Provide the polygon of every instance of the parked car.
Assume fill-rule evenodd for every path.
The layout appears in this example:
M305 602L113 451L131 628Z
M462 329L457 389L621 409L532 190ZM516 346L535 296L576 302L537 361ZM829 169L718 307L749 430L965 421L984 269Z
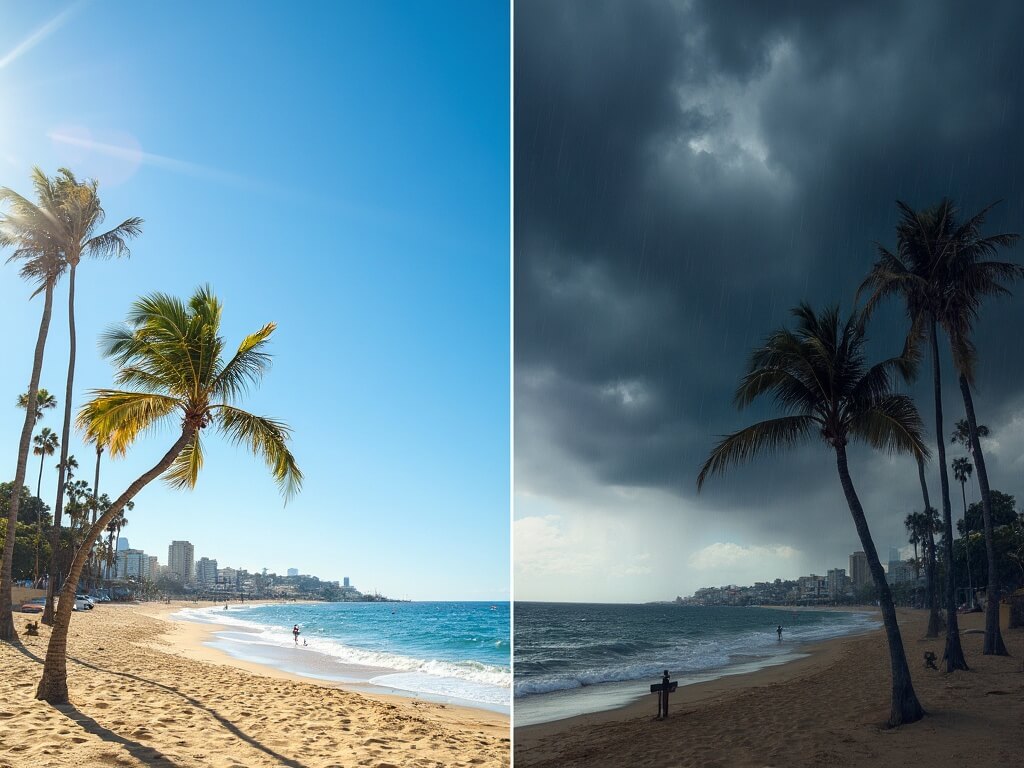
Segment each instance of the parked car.
M92 610L95 606L95 601L88 596L79 594L75 596L76 602L76 609L82 609L77 607L79 602L84 603L84 609Z
M20 610L24 613L41 613L44 611L45 603L45 598L42 602L30 601L22 604Z

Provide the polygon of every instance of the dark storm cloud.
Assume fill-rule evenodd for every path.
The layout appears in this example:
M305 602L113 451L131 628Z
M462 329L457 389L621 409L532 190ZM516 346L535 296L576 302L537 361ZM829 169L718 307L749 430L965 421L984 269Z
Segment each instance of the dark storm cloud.
M924 207L949 194L970 212L998 198L1005 201L990 219L990 230L1024 231L1022 84L1024 3L789 3L549 2L518 0L515 21L515 365L517 487L557 496L567 493L565 461L584 467L602 484L659 488L692 499L697 468L719 436L765 413L735 413L730 397L752 346L786 319L797 302L851 304L855 289L874 258L873 241L893 244L896 198ZM995 427L1021 395L1024 358L1016 338L1024 313L1022 300L987 308L980 330L979 415ZM814 451L793 455L784 474L771 462L752 466L709 488L700 503L728 511L773 498L815 497L836 482ZM877 351L897 352L903 327L895 306L871 327ZM951 379L947 389L947 432L963 410ZM886 464L863 453L865 477L886 477ZM790 523L796 530L814 511L796 506ZM908 492L914 489L913 472L894 473ZM921 409L930 424L931 398L920 399ZM1018 493L1006 475L993 484Z

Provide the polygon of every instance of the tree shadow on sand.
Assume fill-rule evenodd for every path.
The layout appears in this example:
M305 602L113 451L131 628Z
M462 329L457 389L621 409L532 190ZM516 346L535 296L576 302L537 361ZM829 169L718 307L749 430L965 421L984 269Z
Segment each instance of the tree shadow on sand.
M302 763L279 754L247 734L230 721L198 700L170 686L126 672L110 670L76 658L68 656L68 660L80 666L106 674L123 677L155 687L176 695L196 708L205 711L227 730L240 739L269 756L279 764L291 768L307 768ZM148 765L174 767L175 763L156 749L125 738L107 728L69 704L53 706L59 711L89 733L95 735L108 742L122 745L135 758ZM42 664L44 660L36 655L21 642L11 644L17 651L37 663Z

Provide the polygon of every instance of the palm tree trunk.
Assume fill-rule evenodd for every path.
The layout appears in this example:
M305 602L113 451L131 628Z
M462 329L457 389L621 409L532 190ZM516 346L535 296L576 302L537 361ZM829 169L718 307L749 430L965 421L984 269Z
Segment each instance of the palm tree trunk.
M968 602L970 608L974 608L974 595L972 571L970 552L970 532L968 526L966 515L967 511L965 489L966 481L961 481L964 516L965 546L966 561L968 574L969 599Z
M95 475L93 491L93 505L91 517L91 524L95 524L98 511L98 495L102 446L97 442ZM89 561L89 571L93 589L96 585L95 567L96 559L94 552L90 552Z
M27 395L26 413L19 444L16 470L9 507L6 533L0 570L0 641L14 641L18 639L12 615L12 589L14 548L21 493L25 478L32 433L35 425L38 388L52 308L53 284L49 281L45 286L43 311L34 352L33 363Z
M56 613L44 663L43 674L37 689L36 698L54 704L68 704L66 657L67 640L78 580L92 545L102 533L106 526L141 489L168 469L195 433L195 427L187 424L182 428L182 434L171 448L156 465L134 481L89 530L82 545L76 553L62 590Z
M965 376L961 373L959 380L969 427L970 440L975 462L981 494L988 569L988 575L984 648L983 653L987 655L1009 655L1002 638L999 623L999 611L1000 589L994 540L994 532L991 509L991 497L986 468L977 432L977 423L969 384Z
M35 561L33 571L33 586L36 586L39 576L39 547L42 535L41 520L41 510L37 517L37 528L35 544ZM45 457L46 453L40 453L40 466L39 475L37 483L37 499L41 499L41 482Z
M845 446L837 443L836 448L838 473L878 594L889 650L892 682L891 693L891 709L888 724L892 727L915 722L926 714L916 696L907 662L890 589L874 545L861 504L855 490L849 473Z
M936 321L932 316L930 327L930 337L932 352L938 464L943 511L943 548L946 565L946 601L947 617L946 640L943 658L946 664L946 672L952 672L958 669L967 670L968 666L961 645L958 624L953 559L951 509L945 449L941 394L941 374Z
M937 586L936 581L937 574L934 539L931 522L931 505L924 470L924 459L918 456L917 461L918 471L924 503L925 514L928 520L927 530L925 532L924 549L926 577L926 601L929 611L929 619L926 634L926 638L937 638L941 627L941 619L939 615Z
M59 554L64 491L66 479L66 466L69 448L76 353L76 332L74 307L76 263L72 261L69 270L69 358L65 398L65 406L61 442L61 461L58 473L57 495L54 510L51 540L52 551L46 601L41 621L45 624L53 624L54 609L53 605L60 560Z

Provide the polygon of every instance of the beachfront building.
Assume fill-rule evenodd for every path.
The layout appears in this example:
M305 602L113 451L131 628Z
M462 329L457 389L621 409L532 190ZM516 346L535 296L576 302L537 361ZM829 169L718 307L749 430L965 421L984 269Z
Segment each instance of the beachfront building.
M174 575L181 581L187 583L192 581L194 577L194 547L189 541L172 541L168 549L168 573Z
M299 572L297 568L288 568L287 571L287 576L290 577L295 577L299 575Z
M151 555L149 558L149 565L150 579L155 581L160 575L161 571L157 556Z
M849 558L850 574L852 585L855 590L872 582L872 578L869 571L866 554L862 551L858 551L851 554Z
M350 584L350 580L348 576L344 576L346 577L343 577L343 586L348 589L351 585Z
M845 569L838 568L827 570L826 580L827 588L830 598L837 599L849 594L851 585Z
M218 578L217 560L203 557L196 563L196 581L203 586L212 586L217 584Z
M913 566L908 561L898 560L891 560L888 565L887 581L891 585L914 582L918 577Z
M119 579L149 580L151 578L150 559L143 550L129 549L118 550L116 557L115 576Z

